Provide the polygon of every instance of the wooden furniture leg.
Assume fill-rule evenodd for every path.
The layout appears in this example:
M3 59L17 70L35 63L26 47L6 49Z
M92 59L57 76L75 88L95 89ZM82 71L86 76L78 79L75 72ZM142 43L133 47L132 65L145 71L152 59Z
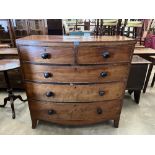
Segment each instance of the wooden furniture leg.
M37 121L38 123L37 119L32 119L32 129L35 129L37 125Z
M135 90L128 90L128 93L131 95L134 91Z
M134 90L134 98L136 103L139 104L140 97L141 93L141 90Z
M116 119L114 121L114 127L117 128L119 127L119 120L120 118Z
M4 104L2 105L0 105L0 107L4 108L6 105L8 100L9 101L10 101L12 112L12 118L15 119L15 114L14 105L14 101L17 99L19 99L24 102L28 100L23 100L21 96L19 95L14 95L13 92L12 87L11 89L9 78L7 72L8 71L4 71L4 75L7 87L8 97L4 98Z
M12 118L15 119L15 113L14 106L14 102L13 98L10 98L10 102L12 111Z
M155 72L153 78L151 85L151 87L153 87L155 82Z
M151 63L149 67L146 79L144 84L143 93L147 92L146 91L146 90L150 77L153 67L153 63Z

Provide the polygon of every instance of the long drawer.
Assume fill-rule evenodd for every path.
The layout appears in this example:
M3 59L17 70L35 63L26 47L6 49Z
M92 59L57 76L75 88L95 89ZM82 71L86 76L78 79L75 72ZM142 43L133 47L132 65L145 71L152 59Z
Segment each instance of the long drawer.
M23 61L33 62L36 63L59 64L73 64L74 62L74 53L73 48L69 47L64 48L58 47L47 47L31 46L21 46L20 49L20 56Z
M90 83L88 82L94 83L98 83L110 81L122 81L126 79L127 79L129 65L128 64L124 65L113 65L93 66L53 66L41 65L37 65L23 64L23 71L25 76L25 80L35 81L52 82L56 82L71 83L69 82L78 83L76 82L85 83Z
M127 46L115 46L111 47L79 47L78 49L77 60L78 64L97 64L114 63L125 62L129 62L131 61L131 57L133 49L133 47Z
M29 105L31 110L31 114L34 119L38 119L50 121L63 124L75 124L92 123L99 122L108 119L114 119L116 116L117 114L119 117L121 106L121 104L119 100L115 100L111 101L102 102L86 103L72 103L74 104L67 103L63 103L57 104L50 102L45 102L33 101L29 102Z
M25 85L26 85L27 94L29 99L40 100L48 101L63 102L91 102L108 100L117 99L121 97L122 97L124 88L124 82L117 82L101 84L81 85L68 85L48 84L44 84L27 82Z

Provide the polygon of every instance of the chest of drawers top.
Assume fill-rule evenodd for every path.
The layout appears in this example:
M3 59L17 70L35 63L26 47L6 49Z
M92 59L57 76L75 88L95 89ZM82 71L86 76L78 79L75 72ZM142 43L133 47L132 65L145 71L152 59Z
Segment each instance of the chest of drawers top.
M122 45L128 43L128 45L131 44L135 43L136 41L130 38L123 36L91 36L87 37L83 36L66 36L48 35L32 35L30 36L24 37L16 40L17 45L29 45L46 46L50 46L69 45L75 46L76 45L84 46L87 45L88 47L88 43L91 43L90 46L101 45L114 45L112 44L118 45Z
M101 36L97 37L93 36L89 37L67 36L51 36L43 35L39 36L33 35L35 36L30 36L19 39L16 40L17 46L20 46L19 50L21 51L21 57L22 61L32 62L35 63L58 64L103 64L107 63L124 62L129 62L131 57L131 54L133 50L133 44L135 44L135 40L130 39L130 38L119 36Z

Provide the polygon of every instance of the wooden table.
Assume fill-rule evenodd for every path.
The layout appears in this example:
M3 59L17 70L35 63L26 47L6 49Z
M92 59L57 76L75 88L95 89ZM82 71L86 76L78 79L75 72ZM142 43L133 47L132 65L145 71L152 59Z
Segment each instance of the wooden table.
M14 101L17 99L20 99L21 101L25 101L27 100L23 100L21 96L19 95L14 95L13 92L10 82L9 78L8 73L9 70L13 70L20 67L20 64L19 59L3 59L1 60L0 61L0 72L4 73L5 82L7 87L8 97L4 98L4 104L2 105L0 105L0 107L3 107L3 109L6 105L8 101L10 101L12 112L12 118L15 119Z
M0 48L9 48L11 46L8 44L0 44Z
M4 71L8 70L6 71L10 70L15 69L20 67L20 63L18 59L10 59L12 60L8 59L4 59L0 60L0 72Z
M18 53L17 48L0 48L0 59L18 59Z
M134 53L134 55L138 55L146 60L153 62L151 63L150 63L148 71L145 82L143 90L143 93L147 92L146 91L146 90L150 77L153 67L153 66L155 63L153 59L149 57L154 56L155 56L155 49L147 48L135 48Z
M21 74L19 68L16 69L8 71L8 75L10 78L11 76L10 81L12 88L23 89L22 81L21 78ZM0 60L3 59L19 59L18 54L17 48L0 48ZM0 72L0 88L2 89L6 88L6 86L4 76L2 72Z
M134 55L138 55L144 57L142 56L147 56L145 57L149 56L153 56L154 55L155 57L155 49L150 48L138 47L136 49L135 47L134 54Z

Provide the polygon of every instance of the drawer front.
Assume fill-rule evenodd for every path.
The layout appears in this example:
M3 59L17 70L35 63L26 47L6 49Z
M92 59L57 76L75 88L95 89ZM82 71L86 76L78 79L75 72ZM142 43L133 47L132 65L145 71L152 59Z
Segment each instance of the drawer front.
M114 65L94 66L58 66L60 67L53 66L39 65L23 64L23 70L25 75L25 79L28 80L34 81L53 82L62 82L67 83L71 82L76 83L78 82L83 83L89 83L87 82L97 83L111 81L121 81L125 79L127 79L129 65L128 64L124 65Z
M40 84L28 82L26 85L27 94L29 99L40 100L48 101L61 102L92 102L99 101L110 100L120 98L122 97L124 90L124 82L118 82L101 84L83 85L69 85L63 84L65 85L49 84Z
M73 64L74 62L74 53L73 48L71 48L51 47L28 46L21 46L20 49L20 54L23 61L28 61L36 63L59 64Z
M103 64L108 63L125 62L130 62L132 53L133 51L133 47L124 46L122 47L115 46L117 47L79 47L77 57L77 62L80 64Z
M98 121L102 121L108 119L113 119L117 117L115 116L119 116L121 108L121 104L119 100L114 100L112 101L101 102L87 103L72 103L74 104L66 103L62 103L58 104L50 102L42 102L36 101L32 102L32 100L29 105L30 107L32 117L36 119L40 119L59 123L68 124L74 124L91 123L95 123Z

